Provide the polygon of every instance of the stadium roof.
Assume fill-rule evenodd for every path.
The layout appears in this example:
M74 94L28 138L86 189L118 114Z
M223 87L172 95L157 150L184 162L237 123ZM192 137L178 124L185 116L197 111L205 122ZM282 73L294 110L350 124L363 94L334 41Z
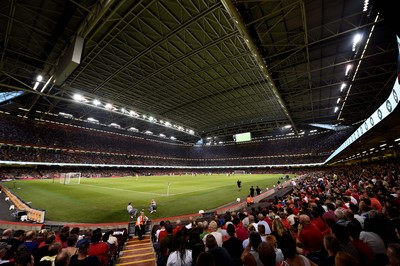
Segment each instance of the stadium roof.
M386 99L391 91L396 74L397 45L394 31L372 3L366 6L363 0L256 1L208 0L178 1L164 0L153 1L91 0L30 0L20 1L4 0L0 9L0 43L1 47L0 76L0 92L25 92L0 103L0 110L17 115L72 124L86 125L89 116L103 125L118 124L122 129L134 128L141 132L151 131L155 135L163 134L167 138L173 136L186 143L194 143L200 138L217 137L223 140L232 140L233 134L251 131L254 136L262 136L290 124L295 133L309 129L311 124L321 124L351 126L369 117ZM37 82L38 74L44 78ZM354 43L356 33L359 41ZM78 93L82 98L73 98Z

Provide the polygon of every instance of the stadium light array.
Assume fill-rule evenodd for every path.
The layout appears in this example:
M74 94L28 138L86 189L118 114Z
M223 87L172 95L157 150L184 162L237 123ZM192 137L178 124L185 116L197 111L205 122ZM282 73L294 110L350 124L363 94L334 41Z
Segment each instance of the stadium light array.
M128 113L132 116L136 116L134 117L140 116L134 111L132 110Z
M128 131L137 132L139 131L137 128L131 127L128 129Z
M119 106L115 106L110 103L105 104L105 102L103 107L107 110L119 113L125 115L134 117L138 119L145 120L154 123L156 123L163 126L172 128L188 134L194 135L195 134L194 130L189 129L179 125L173 124L167 121L163 120L159 120L152 116L151 116L131 110L129 112L126 107ZM90 101L92 106L101 106L102 104L100 100L92 98L92 99L85 98L85 97L78 93L77 93L72 96L75 101L88 104ZM96 119L96 121L85 120L88 122L99 123ZM38 84L33 89L37 90L37 86L39 86L39 82L35 82Z
M369 0L364 0L363 11L364 12L366 12L368 10Z

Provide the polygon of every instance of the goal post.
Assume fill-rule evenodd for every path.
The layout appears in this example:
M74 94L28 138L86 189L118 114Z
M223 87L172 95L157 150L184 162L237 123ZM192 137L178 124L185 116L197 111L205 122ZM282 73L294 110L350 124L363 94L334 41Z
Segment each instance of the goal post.
M234 169L233 174L246 174L246 171L244 170L235 170Z
M81 174L80 172L71 172L69 173L62 173L60 174L60 178L59 180L60 184L80 184Z

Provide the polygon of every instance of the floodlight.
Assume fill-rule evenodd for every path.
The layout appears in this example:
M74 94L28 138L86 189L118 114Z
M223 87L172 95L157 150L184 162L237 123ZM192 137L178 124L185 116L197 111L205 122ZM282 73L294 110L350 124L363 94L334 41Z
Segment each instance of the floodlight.
M150 116L149 115L149 119L148 117L149 121L154 121L154 117Z
M345 89L346 85L346 83L342 83L341 86L340 90L341 92Z
M194 131L193 130L189 130L190 135L191 134L194 134Z
M338 98L337 103L338 104L341 100L341 98Z
M356 34L353 39L353 43L356 44L359 42L360 42L362 36L360 35L362 34Z
M167 136L165 135L161 133L160 132L159 136L165 138Z
M175 140L177 139L173 136L171 136L170 138L171 140Z
M334 110L335 114L339 109L339 107L337 105Z
M36 83L35 81L35 84L33 88L33 90L37 90L39 84L38 80Z
M134 111L131 110L129 113L131 116L138 116L138 114Z
M167 121L165 123L166 126L171 126L171 123Z
M111 110L113 108L112 104L108 103L105 105L105 107L106 109Z
M85 99L82 95L78 94L75 94L73 97L74 100L81 102L85 100Z
M121 108L121 112L124 113L126 112L126 109L125 108Z
M345 75L348 76L350 71L352 67L351 63L350 65L349 63L346 67L346 70Z
M94 98L93 103L96 107L97 106L101 104L101 102L99 100L95 99Z
M144 132L146 134L153 135L153 132L152 132L148 130Z
M36 77L36 79L39 83L40 82L43 80L43 76L39 75Z

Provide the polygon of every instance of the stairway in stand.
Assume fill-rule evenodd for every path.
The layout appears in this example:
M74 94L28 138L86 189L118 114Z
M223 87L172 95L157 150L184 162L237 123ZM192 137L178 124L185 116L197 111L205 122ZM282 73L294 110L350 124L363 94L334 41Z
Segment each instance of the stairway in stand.
M139 241L136 236L131 239L127 240L124 250L120 254L119 260L116 266L152 266L156 265L156 255L153 248L152 243L149 235L145 235L143 239Z

